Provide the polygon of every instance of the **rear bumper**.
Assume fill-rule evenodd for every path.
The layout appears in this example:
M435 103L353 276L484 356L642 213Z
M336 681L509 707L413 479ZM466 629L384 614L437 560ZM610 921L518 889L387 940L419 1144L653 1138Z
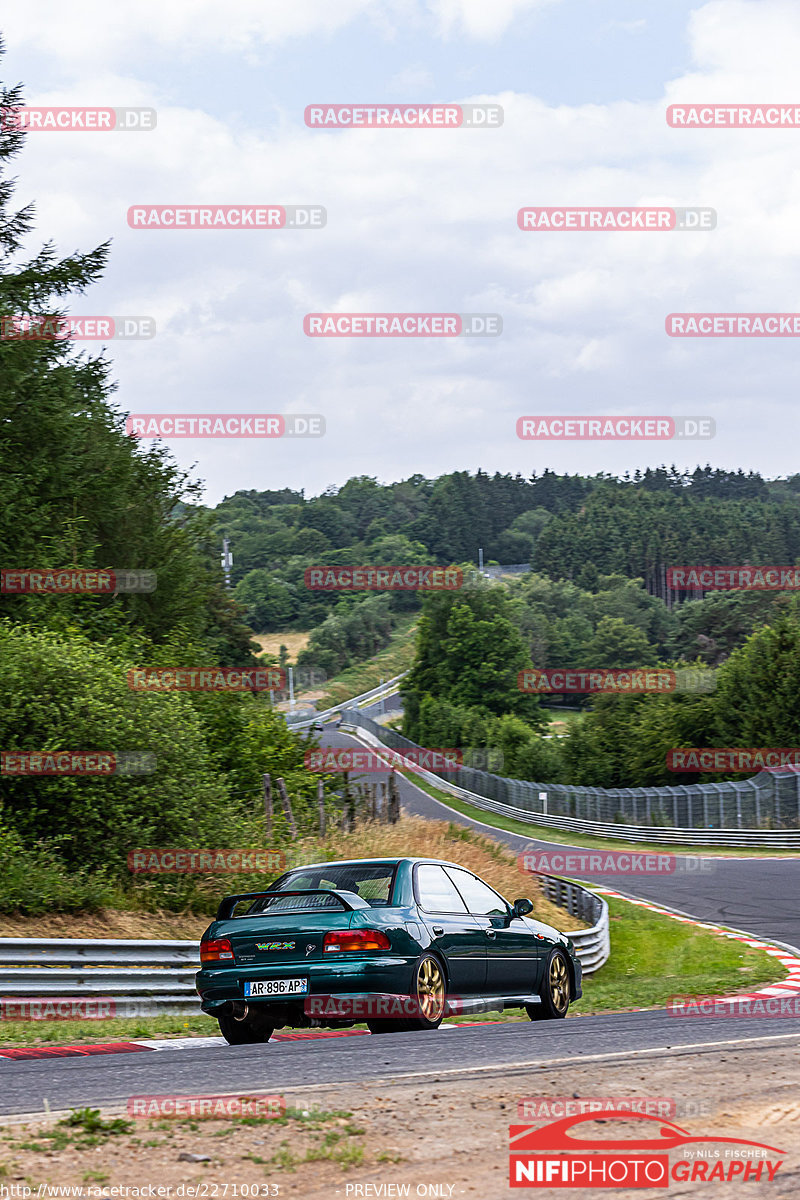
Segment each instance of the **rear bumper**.
M213 1016L227 1008L231 1001L245 1001L244 981L269 981L293 978L308 979L308 991L301 994L246 998L247 1004L263 1009L273 1006L284 1008L288 1005L303 1007L309 997L319 996L352 997L371 993L408 994L415 957L387 956L366 960L347 962L340 959L330 962L320 961L253 967L243 966L201 969L196 976L196 987L201 999L202 1010Z

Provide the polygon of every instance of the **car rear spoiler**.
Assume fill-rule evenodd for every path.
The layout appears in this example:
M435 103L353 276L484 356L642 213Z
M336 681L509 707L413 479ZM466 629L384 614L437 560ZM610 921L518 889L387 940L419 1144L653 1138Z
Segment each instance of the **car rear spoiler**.
M371 907L367 901L356 893L342 889L319 888L321 889L294 889L266 890L227 896L221 901L216 916L217 922L231 918L239 902L247 900L252 901L265 897L326 895L333 897L340 902L343 909L350 911ZM259 915L269 915L268 911L263 913L249 914L254 916Z

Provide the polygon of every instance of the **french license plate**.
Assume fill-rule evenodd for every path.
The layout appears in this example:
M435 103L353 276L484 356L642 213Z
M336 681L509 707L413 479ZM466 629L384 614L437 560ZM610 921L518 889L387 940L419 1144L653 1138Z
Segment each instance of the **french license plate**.
M285 979L250 981L244 981L244 997L275 996L308 994L308 978L289 978Z

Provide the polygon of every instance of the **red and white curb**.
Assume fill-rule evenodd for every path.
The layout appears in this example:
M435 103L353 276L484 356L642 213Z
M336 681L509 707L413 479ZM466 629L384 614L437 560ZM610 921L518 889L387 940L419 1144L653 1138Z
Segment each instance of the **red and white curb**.
M800 958L784 948L737 931L733 931L717 924L701 921L653 902L630 897L606 887L597 886L593 890L616 899L635 905L685 924L737 941L752 948L758 949L777 959L787 972L786 978L753 991L719 999L738 1002L768 998L800 996Z
M224 1046L229 1045L222 1036L195 1037L187 1036L178 1038L146 1039L69 1046L37 1046L0 1049L0 1060L25 1060L79 1057L148 1051L177 1050ZM316 1029L295 1031L274 1034L270 1042L315 1040L369 1035L367 1030L359 1029L331 1030ZM494 1021L441 1024L440 1030L450 1030L477 1025L489 1025L503 1023Z

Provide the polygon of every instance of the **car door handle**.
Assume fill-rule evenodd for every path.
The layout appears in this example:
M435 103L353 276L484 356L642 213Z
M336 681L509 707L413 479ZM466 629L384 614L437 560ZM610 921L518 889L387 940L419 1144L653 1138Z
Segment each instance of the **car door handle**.
M492 927L488 927L486 930L487 937L492 939L496 938L496 930Z
M444 932L443 927L435 925L433 925L432 928L433 933L437 936L442 936Z

